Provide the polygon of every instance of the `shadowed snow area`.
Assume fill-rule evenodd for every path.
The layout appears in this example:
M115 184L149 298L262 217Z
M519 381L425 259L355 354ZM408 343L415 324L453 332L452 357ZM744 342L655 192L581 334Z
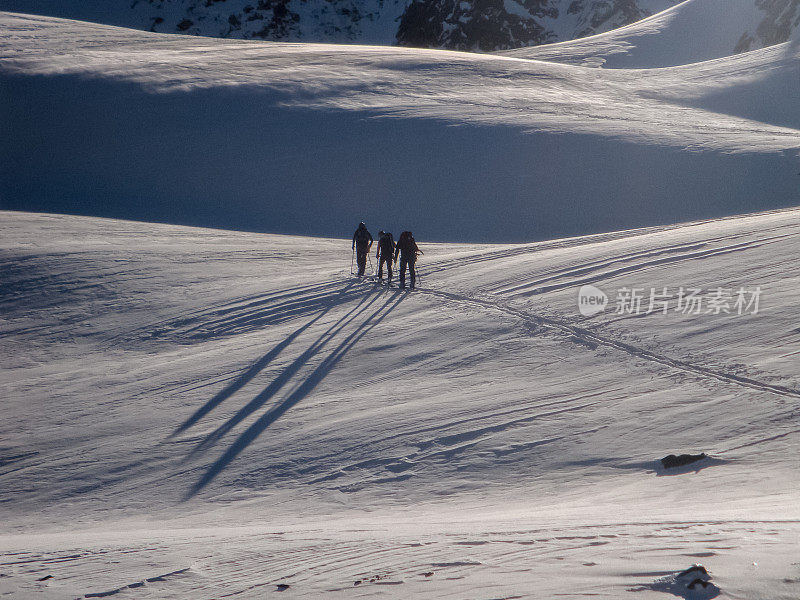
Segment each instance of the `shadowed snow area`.
M0 142L0 208L47 211L273 232L339 236L361 218L399 230L410 227L425 239L472 241L529 241L785 207L797 201L800 137L796 98L800 95L798 47L791 42L723 59L671 69L606 70L488 55L381 47L265 43L155 34L52 18L0 13L0 98L4 106L0 119L5 134Z
M350 242L22 212L0 212L0 348L4 417L0 423L0 591L16 598L189 598L258 597L282 590L287 597L574 598L603 596L654 599L675 596L791 600L800 594L796 549L800 523L797 504L798 290L800 279L800 211L794 210L518 245L421 244L420 281L413 292L350 277ZM716 315L708 293L760 288L759 304L739 314L733 300ZM578 290L588 284L609 295L607 310L585 317L578 310ZM713 584L689 591L677 574L698 561L713 575ZM677 311L679 288L703 288L707 302L699 313ZM647 289L641 312L617 312L618 289ZM676 470L662 469L662 456L704 453L709 456ZM646 310L652 287L670 310Z

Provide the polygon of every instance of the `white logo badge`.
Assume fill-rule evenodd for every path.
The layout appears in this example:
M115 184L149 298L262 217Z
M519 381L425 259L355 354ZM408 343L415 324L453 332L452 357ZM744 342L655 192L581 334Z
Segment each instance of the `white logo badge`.
M579 311L583 316L590 317L595 315L603 311L608 303L608 297L603 291L596 287L591 285L584 285L579 289L578 298L578 305Z

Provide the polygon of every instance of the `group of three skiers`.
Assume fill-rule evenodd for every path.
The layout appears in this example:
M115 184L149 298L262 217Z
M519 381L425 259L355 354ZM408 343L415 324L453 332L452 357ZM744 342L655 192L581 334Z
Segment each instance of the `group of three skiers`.
M391 284L392 274L392 264L397 262L399 254L399 272L400 286L405 288L405 281L406 269L410 274L410 287L414 289L416 277L415 263L418 255L423 253L418 247L410 231L402 232L396 243L391 233L380 230L376 257L378 264L377 279L382 280L384 263L387 271L388 280ZM362 277L365 272L368 255L374 240L362 221L353 235L353 249L356 255L358 271L357 276Z

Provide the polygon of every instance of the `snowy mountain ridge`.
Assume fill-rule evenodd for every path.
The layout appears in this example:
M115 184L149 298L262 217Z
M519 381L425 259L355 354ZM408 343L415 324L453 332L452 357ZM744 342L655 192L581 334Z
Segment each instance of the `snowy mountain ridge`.
M0 9L90 20L158 32L179 33L216 37L302 42L356 43L489 51L567 40L594 34L632 23L674 5L678 0L332 0L321 2L294 0L111 0L104 2L62 3L37 0L3 0Z
M300 42L352 43L424 47L479 51L492 51L559 42L595 35L631 24L681 3L677 0L333 0L321 2L302 0L90 0L66 3L55 0L1 0L0 9L88 20L158 32L189 34L216 37ZM746 0L753 13L740 23L726 53L742 52L784 42L800 22L800 0ZM705 7L729 0L687 0ZM693 35L682 40L681 44L703 43ZM696 35L716 34L713 27Z

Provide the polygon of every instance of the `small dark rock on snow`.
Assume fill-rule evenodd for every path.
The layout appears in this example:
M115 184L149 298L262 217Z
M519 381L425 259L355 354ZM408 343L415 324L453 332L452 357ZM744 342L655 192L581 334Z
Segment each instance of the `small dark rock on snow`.
M681 572L676 576L679 578L685 578L690 575L699 575L701 574L707 576L709 575L707 569L702 565L697 564Z
M661 459L661 463L665 469L675 468L693 463L702 460L708 456L704 453L694 454L669 455Z

